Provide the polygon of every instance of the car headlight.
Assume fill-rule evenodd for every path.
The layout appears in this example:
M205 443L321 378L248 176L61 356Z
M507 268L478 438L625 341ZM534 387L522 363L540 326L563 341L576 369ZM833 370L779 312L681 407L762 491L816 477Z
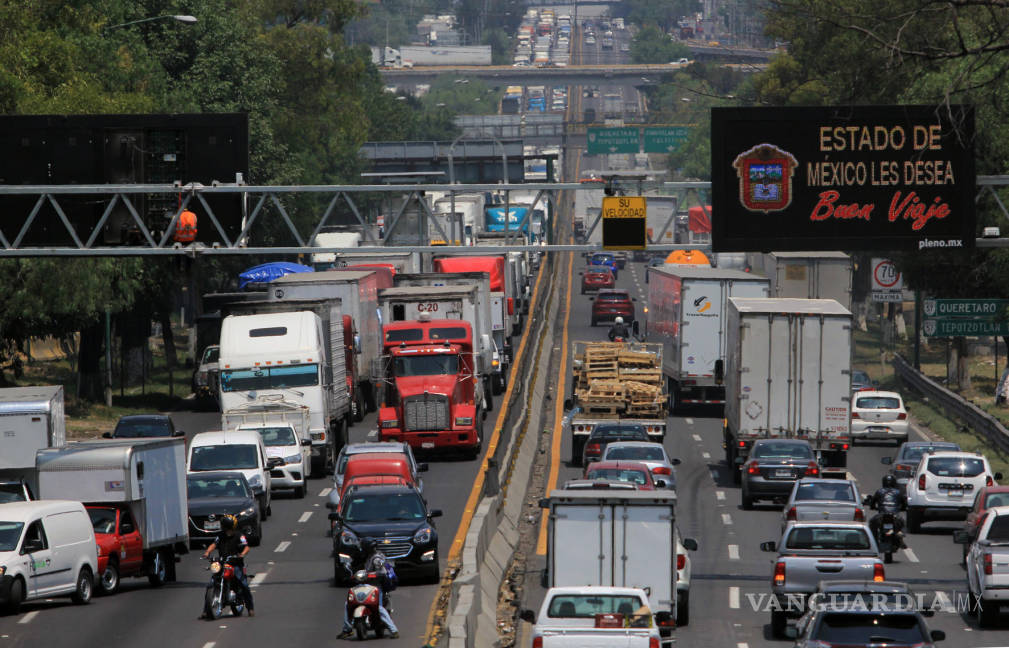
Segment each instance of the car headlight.
M381 426L383 428L399 428L399 423L398 419L390 419L388 420L382 421Z
M424 527L415 532L413 538L413 542L417 544L425 544L431 541L432 535L432 529L429 527Z
M356 535L352 532L346 529L341 532L340 538L341 544L354 547L360 548L360 541Z
M302 459L302 454L295 454L288 456L284 457L285 463L289 464L293 464L300 463Z
M252 506L243 510L239 512L238 517L247 518L255 516L256 512L256 507Z
M455 425L460 426L469 426L473 424L473 417L455 417Z
M6 571L6 567L4 566L0 566L0 576L4 576Z

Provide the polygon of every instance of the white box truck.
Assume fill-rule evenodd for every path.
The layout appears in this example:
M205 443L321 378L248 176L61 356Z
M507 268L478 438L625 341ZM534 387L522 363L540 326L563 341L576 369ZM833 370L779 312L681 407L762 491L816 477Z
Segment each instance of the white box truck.
M850 442L850 415L852 331L852 314L835 300L729 298L728 307L725 377L726 391L724 434L726 460L738 484L741 479L740 467L749 455L753 441L764 438L795 438L807 440L826 465L844 469Z
M109 594L117 589L120 578L128 576L147 577L152 585L157 586L175 579L176 556L187 552L188 538L185 439L162 439L97 440L73 443L64 447L39 450L36 459L40 498L74 500L84 503L92 520L98 549L98 585Z
M7 481L23 480L33 494L39 493L36 477L36 452L46 448L62 448L66 443L64 397L63 385L50 386L37 386L0 388L0 480Z
M850 311L853 269L851 257L841 252L772 252L768 253L750 253L749 264L754 272L764 275L770 280L770 296L784 298L833 299Z
M734 270L715 269L707 266L669 265L649 269L649 293L644 334L649 341L663 343L663 373L667 379L671 412L688 405L724 405L724 370L726 343L727 300L731 297L768 297L768 280L761 276Z
M596 586L641 588L647 592L649 606L661 631L667 636L676 625L678 596L677 591L678 545L687 550L696 550L697 542L689 538L680 540L676 525L676 493L671 491L635 491L555 490L539 504L549 510L546 569L543 587Z
M360 246L363 237L360 231L334 231L330 232L319 232L311 243L313 247L328 248L351 248ZM336 266L336 252L320 252L311 254L311 265L317 271L324 271Z

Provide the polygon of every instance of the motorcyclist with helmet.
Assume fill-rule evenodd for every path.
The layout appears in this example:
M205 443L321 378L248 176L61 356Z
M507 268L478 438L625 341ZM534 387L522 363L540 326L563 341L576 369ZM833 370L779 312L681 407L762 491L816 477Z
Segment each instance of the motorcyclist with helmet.
M369 573L374 573L377 577L377 586L381 593L381 598L378 608L379 616L389 632L389 637L394 639L399 637L398 630L387 608L389 604L389 592L395 589L398 583L398 579L395 572L383 553L377 549L377 542L372 539L363 539L362 544L362 551L367 557L364 569L356 571L353 578L359 583L367 582ZM353 629L349 619L349 604L345 603L343 615L343 624L341 633L336 638L345 639L351 637Z
M883 521L883 516L892 515L894 522L894 529L901 538L904 524L899 512L904 508L904 495L897 485L896 478L892 475L888 474L882 477L882 487L867 499L870 506L879 512L869 521L870 530L878 540L880 527ZM900 543L903 547L903 539Z
M608 334L609 340L614 341L618 338L625 340L629 339L630 336L630 332L627 326L625 325L624 320L621 316L617 316Z
M229 557L238 558L231 562L235 568L236 581L239 585L238 596L244 600L246 608L250 617L255 616L253 599L245 568L244 559L250 550L250 546L244 534L240 533L237 528L237 519L232 515L224 515L221 519L221 532L202 554L203 559L207 559L214 550L218 550L222 558Z

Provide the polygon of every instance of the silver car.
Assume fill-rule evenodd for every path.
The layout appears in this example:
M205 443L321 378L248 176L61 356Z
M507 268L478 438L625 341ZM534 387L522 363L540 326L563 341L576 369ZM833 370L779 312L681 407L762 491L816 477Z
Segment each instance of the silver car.
M801 478L795 482L790 496L784 507L781 529L783 533L788 524L798 521L865 521L865 513L861 506L861 498L856 482L849 480L814 478Z
M663 446L659 443L638 441L623 441L607 444L600 461L613 461L620 460L641 462L647 466L657 484L660 480L666 484L658 487L676 490L676 477L674 467L682 462L678 459L670 458Z

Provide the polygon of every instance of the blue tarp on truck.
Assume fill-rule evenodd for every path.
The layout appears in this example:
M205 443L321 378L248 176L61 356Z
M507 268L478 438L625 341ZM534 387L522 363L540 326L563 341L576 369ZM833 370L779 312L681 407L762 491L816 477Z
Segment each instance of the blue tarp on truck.
M247 284L254 283L266 283L288 274L307 272L314 272L313 268L299 264L290 262L270 262L246 270L239 274L239 288L243 290Z

